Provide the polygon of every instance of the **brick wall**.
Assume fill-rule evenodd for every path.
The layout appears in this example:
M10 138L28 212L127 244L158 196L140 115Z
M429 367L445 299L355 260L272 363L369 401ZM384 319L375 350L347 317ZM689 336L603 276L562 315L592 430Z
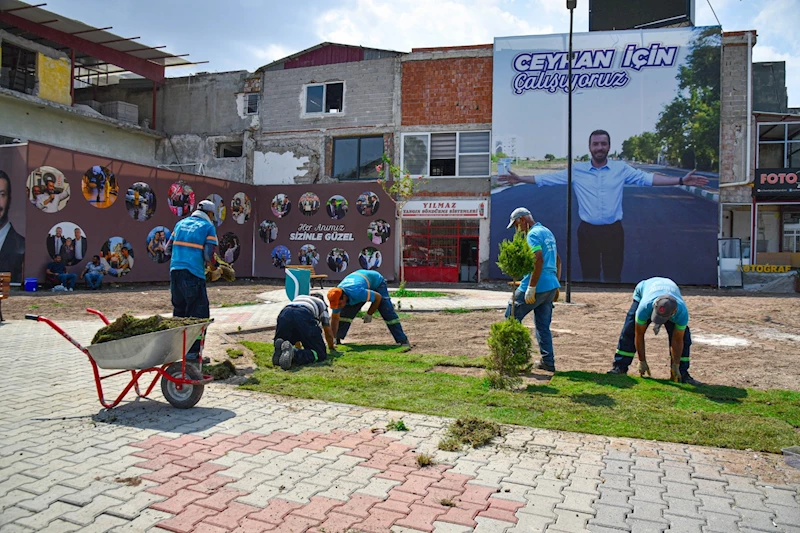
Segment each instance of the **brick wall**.
M492 123L492 102L493 60L490 49L488 56L480 55L475 57L437 58L403 61L402 68L401 113L403 126L428 125Z
M260 109L262 131L270 132L319 130L358 126L362 127L393 124L394 78L396 59L390 58L295 69L263 72L263 104ZM344 110L342 114L303 116L305 97L303 88L304 84L331 82L343 81L345 85Z
M723 36L723 46L721 71L721 142L720 165L720 183L727 183L744 181L753 174L755 166L756 129L754 120L751 132L751 155L750 168L746 169L747 153L747 118L750 111L747 107L747 67L749 55L747 44L747 32L725 32ZM747 186L721 188L721 202L750 202L752 197L752 188ZM751 43L755 46L755 34Z

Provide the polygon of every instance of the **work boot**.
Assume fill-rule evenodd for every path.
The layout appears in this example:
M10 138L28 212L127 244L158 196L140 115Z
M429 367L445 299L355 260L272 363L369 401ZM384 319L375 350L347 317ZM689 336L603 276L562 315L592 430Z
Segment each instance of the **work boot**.
M681 374L681 383L688 384L695 386L699 386L704 384L703 383L696 380L690 376L688 372L685 372Z
M541 359L535 363L533 367L535 369L540 370L544 370L550 372L556 372L555 367L556 366L547 364L544 360Z
M625 375L627 374L627 370L617 366L614 366L612 369L607 372L607 374L621 375Z
M279 359L279 365L283 370L287 370L291 369L293 359L294 355L294 348L290 341L284 341L281 346L281 349Z
M411 350L412 346L408 340L404 340L406 341L399 343L399 345L402 349L402 352L407 352Z
M280 359L281 353L281 348L284 341L277 337L274 341L274 351L272 359L272 363L273 367L278 367Z

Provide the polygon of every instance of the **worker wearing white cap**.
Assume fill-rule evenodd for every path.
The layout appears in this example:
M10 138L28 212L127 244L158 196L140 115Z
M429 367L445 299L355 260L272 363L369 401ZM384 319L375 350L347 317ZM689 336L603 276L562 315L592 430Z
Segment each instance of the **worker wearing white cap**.
M170 275L170 286L174 317L210 318L209 303L206 290L205 265L216 267L214 259L218 242L214 221L216 210L215 203L204 199L192 214L177 223L166 248L166 253L171 256ZM196 340L189 352L187 360L197 359L200 349L200 341Z
M552 315L553 303L557 298L560 285L561 262L557 249L555 237L549 229L534 220L528 209L520 207L512 212L507 229L515 227L517 231L527 232L526 239L535 256L534 270L523 278L519 287L515 292L513 298L506 311L506 318L512 315L520 322L533 310L537 341L540 349L541 359L533 367L555 373L555 364L550 326Z

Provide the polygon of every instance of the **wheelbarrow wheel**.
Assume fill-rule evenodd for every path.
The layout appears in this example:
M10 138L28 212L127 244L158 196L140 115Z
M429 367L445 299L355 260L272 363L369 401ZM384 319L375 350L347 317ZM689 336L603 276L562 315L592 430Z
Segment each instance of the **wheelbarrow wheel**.
M165 377L161 378L161 386L162 392L165 398L173 407L181 409L187 409L193 407L202 397L204 390L204 385L198 385L184 384L180 385L169 380ZM186 379L197 380L202 380L203 377L199 369L192 363L186 363ZM175 378L181 379L182 375L182 366L181 362L175 362L167 368L166 373Z

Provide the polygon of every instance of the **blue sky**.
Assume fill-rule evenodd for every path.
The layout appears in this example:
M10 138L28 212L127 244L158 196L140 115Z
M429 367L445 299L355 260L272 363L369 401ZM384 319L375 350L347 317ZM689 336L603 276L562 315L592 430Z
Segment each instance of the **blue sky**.
M499 36L559 33L568 31L569 16L563 0L345 0L333 2L325 0L225 0L46 0L50 11L100 27L115 26L111 31L126 37L141 36L141 42L151 46L167 45L166 51L178 54L190 53L190 59L211 62L191 68L170 70L169 75L178 76L203 71L255 70L262 65L324 41L408 51L413 47L450 46L489 43ZM795 38L800 22L799 0L711 0L724 29L728 31L756 29L759 35L754 55L756 61L786 61L790 107L800 107L800 39ZM715 25L716 21L706 0L697 0L696 25ZM588 0L579 0L575 16L575 31L588 30Z

